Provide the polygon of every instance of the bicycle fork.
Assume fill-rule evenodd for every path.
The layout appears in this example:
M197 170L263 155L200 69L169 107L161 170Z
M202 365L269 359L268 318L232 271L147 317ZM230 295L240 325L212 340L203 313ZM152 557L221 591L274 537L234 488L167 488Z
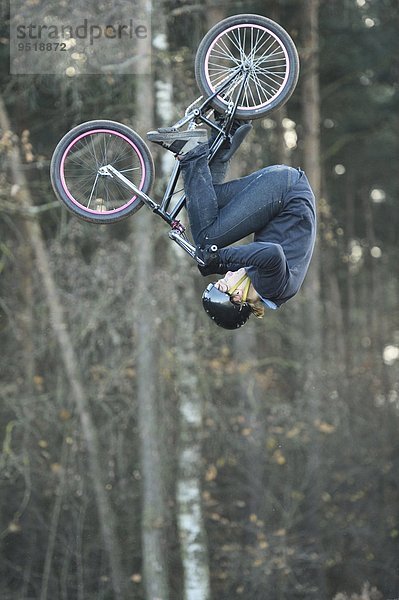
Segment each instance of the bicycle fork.
M168 234L169 238L175 242L199 264L204 267L205 263L196 254L196 248L189 242L185 236L185 228L179 220L173 219L166 213L160 209L160 205L153 200L110 164L98 168L98 175L101 176L115 177L118 181L141 199L154 213L158 214L172 227Z

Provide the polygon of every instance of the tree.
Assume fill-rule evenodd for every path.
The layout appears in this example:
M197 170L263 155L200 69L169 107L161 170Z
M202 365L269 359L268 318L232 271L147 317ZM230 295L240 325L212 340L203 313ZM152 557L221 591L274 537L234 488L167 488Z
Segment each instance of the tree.
M89 456L90 473L94 489L103 540L109 561L115 598L122 600L124 596L124 579L118 542L116 536L114 514L106 494L102 471L99 460L99 447L96 430L93 421L87 397L83 386L76 356L69 334L62 307L50 266L50 262L39 223L34 219L25 221L25 229L36 258L36 267L41 277L50 315L51 326L59 346L61 358L79 416L81 425ZM16 198L22 209L29 210L33 205L27 182L24 176L18 148L14 145L10 151L10 167ZM7 113L3 102L0 97L0 126L6 131L11 131ZM44 588L42 595L43 599L47 595Z
M186 276L182 276L178 286L178 305L177 316L179 323L185 324L181 331L180 342L176 352L177 357L180 423L179 429L177 492L178 524L184 579L184 600L210 600L210 582L207 543L202 507L201 481L202 465L202 449L201 436L203 420L203 399L199 383L197 347L195 341L196 337L195 314L192 309L195 299L190 273Z
M178 335L175 351L178 414L176 459L177 463L176 482L176 515L180 555L183 577L181 592L184 600L207 600L210 596L210 580L206 534L202 506L202 453L203 399L201 392L198 367L200 359L196 342L195 312L192 307L196 304L193 285L193 276L189 260L176 246L169 243L167 257L171 275L168 279L168 286L164 293L170 298L176 299L173 317ZM173 75L170 70L169 40L164 10L159 10L156 19L158 46L155 67L156 79L155 83L157 123L161 126L170 126L173 119L180 117L174 112ZM162 152L162 183L166 183L175 160L169 153Z
M0 372L0 572L2 600L25 598L94 600L117 596L109 567L110 545L106 545L88 445L90 441L72 378L78 377L97 441L94 451L112 520L123 571L132 575L124 596L142 600L153 592L144 585L158 561L150 542L163 549L161 577L170 597L179 600L210 583L214 598L263 600L336 598L342 600L397 596L399 543L397 440L399 397L398 279L398 105L397 0L333 0L319 3L319 61L312 63L314 2L255 0L216 3L169 0L153 3L153 82L125 75L125 63L95 77L15 77L8 74L7 22L1 24L0 83L14 135L0 127ZM142 135L151 126L170 125L198 94L193 73L194 52L207 28L222 17L241 12L262 14L276 20L291 34L301 54L301 72L297 90L282 110L257 121L234 160L232 178L279 161L304 167L318 193L319 239L310 272L300 293L285 306L233 333L213 326L199 303L204 284L191 260L167 240L167 226L146 208L129 220L102 228L87 224L66 213L55 200L49 183L48 164L57 140L76 123L99 117L131 122L131 114L150 119L137 127ZM68 370L54 326L46 284L31 235L33 222L40 235L78 372ZM173 155L159 149L155 195L163 186L161 171ZM147 499L160 519L150 520L143 510ZM26 183L18 189L10 166L16 167ZM26 184L32 204L22 205L21 190ZM153 97L159 114L152 124ZM19 143L20 164L11 151ZM203 571L201 586L196 580L197 567ZM101 4L114 11L115 1ZM291 141L288 153L282 137ZM142 438L151 429L151 440Z
M302 94L303 158L304 168L311 184L317 201L320 201L321 191L320 136L320 103L319 80L319 24L318 20L319 0L304 0L302 34L303 38L302 63ZM306 339L304 395L309 421L314 422L320 420L322 396L322 313L320 289L320 259L319 248L316 242L313 259L305 283L305 325L304 332ZM321 449L319 445L319 437L313 428L314 433L307 460L307 471L309 506L309 529L318 557L322 558L322 549L320 543L320 531L318 519L321 468L320 470ZM323 569L315 566L319 596L325 597L325 582Z
M142 546L144 581L147 600L167 600L169 596L165 541L165 513L161 439L157 408L157 360L155 352L157 337L154 313L156 304L155 290L152 281L155 266L153 238L147 233L151 230L153 217L147 207L143 207L134 221L134 227L136 247L138 285L134 287L134 297L132 303L135 307L135 338L137 345L137 389L139 412L138 419L142 480ZM154 86L152 74L140 76L140 81L137 87L137 105L136 122L141 133L152 129ZM145 111L142 107L143 98L146 98Z

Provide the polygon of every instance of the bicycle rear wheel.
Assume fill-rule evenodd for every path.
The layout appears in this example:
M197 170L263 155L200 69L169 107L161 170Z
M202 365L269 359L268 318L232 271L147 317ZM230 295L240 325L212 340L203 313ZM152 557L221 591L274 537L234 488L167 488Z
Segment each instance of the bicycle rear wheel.
M116 222L133 214L143 205L142 201L114 177L101 174L101 167L111 165L120 172L146 194L150 190L154 175L153 161L149 149L139 135L123 124L106 120L97 120L80 124L69 132L61 139L54 152L51 163L50 172L53 188L59 200L72 212L81 219L95 223L104 224Z
M259 118L280 107L289 99L296 86L299 73L299 61L295 44L289 35L280 25L263 16L248 14L231 16L217 24L205 35L198 48L195 59L195 74L198 85L203 95L210 96L230 77L235 76L225 89L213 99L213 106L224 111L229 101L235 101L244 77L247 76L237 107L236 116L247 120Z

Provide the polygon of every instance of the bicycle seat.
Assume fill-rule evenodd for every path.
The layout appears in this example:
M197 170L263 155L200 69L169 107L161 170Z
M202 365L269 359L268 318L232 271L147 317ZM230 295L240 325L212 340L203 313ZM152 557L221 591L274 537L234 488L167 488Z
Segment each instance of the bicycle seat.
M233 155L238 149L252 128L252 123L243 123L235 132L232 137L231 144L230 148L225 152L221 158L220 157L221 162L227 162Z

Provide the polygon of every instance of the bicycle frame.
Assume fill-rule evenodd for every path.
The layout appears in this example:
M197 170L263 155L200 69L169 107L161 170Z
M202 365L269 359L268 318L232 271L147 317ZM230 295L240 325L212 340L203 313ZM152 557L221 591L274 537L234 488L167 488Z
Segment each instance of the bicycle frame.
M180 163L176 160L161 203L155 201L139 189L121 173L111 165L101 166L98 175L114 177L122 184L133 192L156 214L169 224L171 228L168 236L175 242L202 267L204 263L196 254L196 248L188 240L185 233L186 228L177 217L185 205L186 197L184 193L173 208L169 210L172 199L175 194L176 187L181 171ZM224 90L237 76L242 70L246 71L245 67L240 67L231 74L213 94L206 98L198 108L192 108L202 100L202 96L197 99L186 109L184 117L168 129L173 130L179 129L189 123L189 129L194 129L197 123L206 123L217 134L209 149L208 161L211 162L224 141L229 138L231 128L236 110L249 73L244 73L237 96L234 103L229 103L224 115L225 119L224 125L221 127L207 117L205 113L212 108L211 101Z

